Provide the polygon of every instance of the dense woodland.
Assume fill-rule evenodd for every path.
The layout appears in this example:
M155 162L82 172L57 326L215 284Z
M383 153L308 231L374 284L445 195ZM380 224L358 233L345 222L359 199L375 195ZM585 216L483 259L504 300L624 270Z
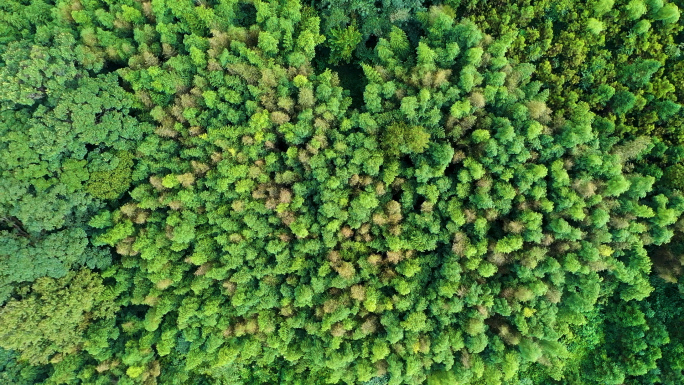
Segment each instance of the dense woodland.
M684 0L322 0L1 0L0 5L0 384L188 385L295 384L561 385L684 384L684 89Z

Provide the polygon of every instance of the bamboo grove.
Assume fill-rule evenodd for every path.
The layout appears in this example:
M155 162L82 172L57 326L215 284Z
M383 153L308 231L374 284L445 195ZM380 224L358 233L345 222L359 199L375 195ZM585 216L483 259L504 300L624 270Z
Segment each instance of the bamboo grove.
M684 23L680 17L681 0L494 0L3 0L0 9L0 384L368 384L492 385L517 384L684 384L684 282L681 277L684 253Z

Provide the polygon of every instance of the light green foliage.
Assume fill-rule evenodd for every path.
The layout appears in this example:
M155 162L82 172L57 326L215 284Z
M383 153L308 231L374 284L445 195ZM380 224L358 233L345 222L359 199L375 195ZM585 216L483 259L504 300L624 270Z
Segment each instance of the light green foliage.
M396 124L387 128L387 130L384 134L382 144L386 148L385 152L390 155L398 155L403 153L407 154L416 153L422 153L427 147L429 142L430 136L423 127L417 126L409 126L400 124Z
M115 199L119 197L130 188L133 163L132 153L123 151L112 157L110 164L106 167L110 169L94 171L90 175L86 190L96 198L105 199ZM115 164L112 168L112 163Z
M112 297L107 295L101 279L98 275L86 269L72 272L60 279L40 278L32 285L30 291L19 292L19 299L11 299L0 310L0 343L3 348L21 351L21 358L32 364L46 364L53 355L74 353L84 341L83 332L93 320L113 317L117 309Z
M332 29L329 44L332 52L330 60L333 64L341 61L346 62L350 61L352 53L356 47L361 41L361 35L353 24L343 29Z
M605 27L604 26L602 22L594 18L590 18L587 22L587 30L593 34L598 35L603 31Z
M613 0L598 0L593 2L593 9L594 13L598 16L601 16L608 12L614 7L615 1Z
M655 20L659 20L664 22L665 24L669 24L676 23L680 18L680 11L676 4L668 3L663 6L663 7L659 9L655 15Z
M627 4L625 8L630 19L637 19L647 12L647 7L643 0L630 0Z

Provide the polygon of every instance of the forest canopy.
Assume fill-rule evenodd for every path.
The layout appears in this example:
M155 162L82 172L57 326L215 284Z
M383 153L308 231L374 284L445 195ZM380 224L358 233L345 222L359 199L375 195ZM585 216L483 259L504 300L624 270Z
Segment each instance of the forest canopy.
M560 385L683 384L684 378L684 138L684 0L515 0L498 2L475 0L3 0L0 4L0 384L185 385L218 384Z

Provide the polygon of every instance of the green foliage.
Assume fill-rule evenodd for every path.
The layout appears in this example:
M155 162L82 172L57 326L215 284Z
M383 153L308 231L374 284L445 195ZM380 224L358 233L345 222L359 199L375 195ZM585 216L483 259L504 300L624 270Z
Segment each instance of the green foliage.
M498 2L477 1L245 0L195 1L7 1L0 5L0 373L0 382L60 384L463 384L680 384L684 335L678 329L684 229L682 100L681 25L678 2L661 0Z
M385 153L389 155L394 155L420 153L424 152L428 145L430 137L430 134L426 132L424 128L419 126L409 126L401 124L396 124L387 128L387 130L384 134L382 144L385 148Z
M675 164L675 165L668 167L665 171L664 179L665 183L668 183L671 188L680 190L684 192L684 165L680 164Z
M78 72L75 67L74 42L73 37L63 32L55 37L49 48L31 44L27 41L19 41L9 44L4 50L2 59L5 65L0 69L0 84L1 88L0 99L4 106L16 104L30 106L44 98L49 103L49 98L58 96L61 90L66 87L68 82L72 82Z
M649 83L651 76L662 66L657 60L640 60L640 61L625 67L620 81L629 85L635 88L639 88Z
M109 170L99 171L93 171L90 175L86 189L92 195L97 198L109 200L118 198L124 193L129 190L132 180L133 155L129 152L120 152L110 160ZM115 166L111 166L112 162Z
M363 44L358 47L357 51L360 56L369 56L373 54L372 47L366 47L373 44L375 39L387 36L398 27L408 27L415 18L415 13L423 8L421 0L402 0L398 1L380 0L375 2L362 0L326 0L315 3L316 9L321 16L323 32L328 40L327 46L334 50L334 36L345 30L351 25L355 25L360 28L358 32L360 40Z
M52 278L41 278L35 281L30 291L27 289L18 293L19 299L12 299L6 303L0 311L0 334L3 348L21 351L21 358L32 364L46 364L53 355L74 353L84 341L83 332L94 319L113 317L117 309L113 299L107 293L100 276L86 269L72 272L57 280Z
M53 39L49 32L39 40L52 42L49 48L29 44L29 39L13 44L7 55L3 76L27 77L4 88L3 105L13 107L0 112L0 174L0 216L3 225L0 229L0 264L3 268L0 278L0 304L6 300L17 283L31 282L40 277L47 276L58 278L65 276L70 269L86 265L91 268L106 268L111 260L110 251L91 247L85 228L89 216L101 207L100 202L87 192L86 186L91 176L89 169L99 161L96 151L89 151L89 147L98 148L131 149L142 136L144 130L130 114L131 98L120 86L116 76L106 75L90 78L84 70L77 67L78 58L74 56L75 44L71 35L60 31ZM35 96L26 100L27 91ZM14 89L18 85L32 89ZM37 69L35 73L28 73L30 68Z
M679 9L676 5L672 3L668 3L658 10L654 16L655 20L659 20L664 22L666 24L676 23L680 18L680 13Z
M344 29L332 29L329 44L331 51L331 55L330 62L334 64L341 61L345 62L349 62L351 59L352 52L361 41L361 35L353 24Z
M19 361L19 358L15 352L0 348L0 379L4 383L22 385L30 385L39 383L47 377L47 371L45 367L40 367L32 366L24 362Z
M614 112L618 115L623 115L633 109L635 105L637 99L635 95L628 91L624 90L616 92L612 99L612 104Z

